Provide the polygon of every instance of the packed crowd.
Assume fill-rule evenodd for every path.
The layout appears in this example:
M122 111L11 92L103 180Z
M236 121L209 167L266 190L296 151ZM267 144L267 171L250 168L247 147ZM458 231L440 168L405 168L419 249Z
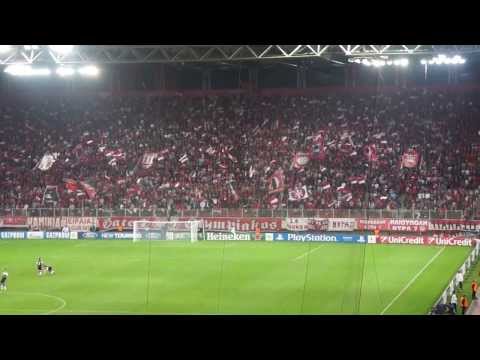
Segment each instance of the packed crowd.
M480 189L478 158L480 151L479 117L480 100L475 93L458 94L420 89L409 89L391 93L359 94L332 94L328 96L283 96L263 97L253 96L195 97L80 97L26 100L0 105L0 208L62 207L135 208L153 209L254 208L373 208L388 209L405 208L451 210L475 208ZM417 166L401 167L402 155L414 148L421 158Z

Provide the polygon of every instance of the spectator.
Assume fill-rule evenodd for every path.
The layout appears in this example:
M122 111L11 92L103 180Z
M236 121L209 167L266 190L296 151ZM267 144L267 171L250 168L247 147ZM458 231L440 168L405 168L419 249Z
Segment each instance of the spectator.
M465 314L467 310L469 305L467 297L463 294L462 295L460 299L460 304L462 311L462 315L466 315Z
M474 280L476 279L472 280L471 286L472 294L472 301L475 300L476 300L476 294L478 289L478 285L476 280Z
M478 162L480 152L479 125L476 119L480 112L480 96L474 92L464 93L411 89L396 92L294 96L157 97L84 97L10 101L0 106L2 125L0 132L0 206L34 210L40 207L56 206L70 209L72 214L81 208L122 208L127 214L154 208L166 211L171 215L184 209L247 208L370 208L391 210L401 207L413 209L420 218L423 210L451 210L475 208L480 192L480 169ZM283 168L286 189L277 195L269 193L270 178L277 168ZM415 145L422 160L415 168L400 167L401 156ZM293 155L300 152L313 154L308 163L298 168L292 166ZM308 188L308 198L289 202L288 189ZM324 130L324 144L312 143L319 130ZM94 191L82 185L80 181L91 186Z
M450 301L450 305L452 309L454 314L457 314L457 297L455 293L456 292L454 292L451 297Z
M456 273L456 277L457 287L458 285L460 289L463 290L463 284L464 278L463 274L461 270L458 270L457 275Z

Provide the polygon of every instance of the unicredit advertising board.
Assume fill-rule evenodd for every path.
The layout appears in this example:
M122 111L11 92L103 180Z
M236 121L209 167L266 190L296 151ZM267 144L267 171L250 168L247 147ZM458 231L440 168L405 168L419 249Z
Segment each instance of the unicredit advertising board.
M472 246L478 241L470 238L460 237L436 236L371 236L368 238L375 238L375 242L379 244L399 244L422 245L429 245L452 246Z

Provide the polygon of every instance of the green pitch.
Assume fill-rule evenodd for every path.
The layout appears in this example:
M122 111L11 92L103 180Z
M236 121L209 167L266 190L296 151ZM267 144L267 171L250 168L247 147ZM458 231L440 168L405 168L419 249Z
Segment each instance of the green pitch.
M463 261L471 249L463 247L340 244L324 243L286 243L227 241L205 241L193 244L177 241L134 242L123 240L30 240L0 240L0 270L6 267L10 275L7 292L0 293L0 314L382 314L426 314ZM37 276L34 262L40 256L55 268L57 274Z

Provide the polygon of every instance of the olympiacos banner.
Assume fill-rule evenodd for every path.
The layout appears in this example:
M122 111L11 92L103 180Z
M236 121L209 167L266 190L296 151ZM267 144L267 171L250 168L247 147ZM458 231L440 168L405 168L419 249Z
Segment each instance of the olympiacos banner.
M429 226L430 222L429 220L389 219L356 219L356 230L368 230L372 231L376 229L383 231L393 231L416 232L425 232L429 230Z

